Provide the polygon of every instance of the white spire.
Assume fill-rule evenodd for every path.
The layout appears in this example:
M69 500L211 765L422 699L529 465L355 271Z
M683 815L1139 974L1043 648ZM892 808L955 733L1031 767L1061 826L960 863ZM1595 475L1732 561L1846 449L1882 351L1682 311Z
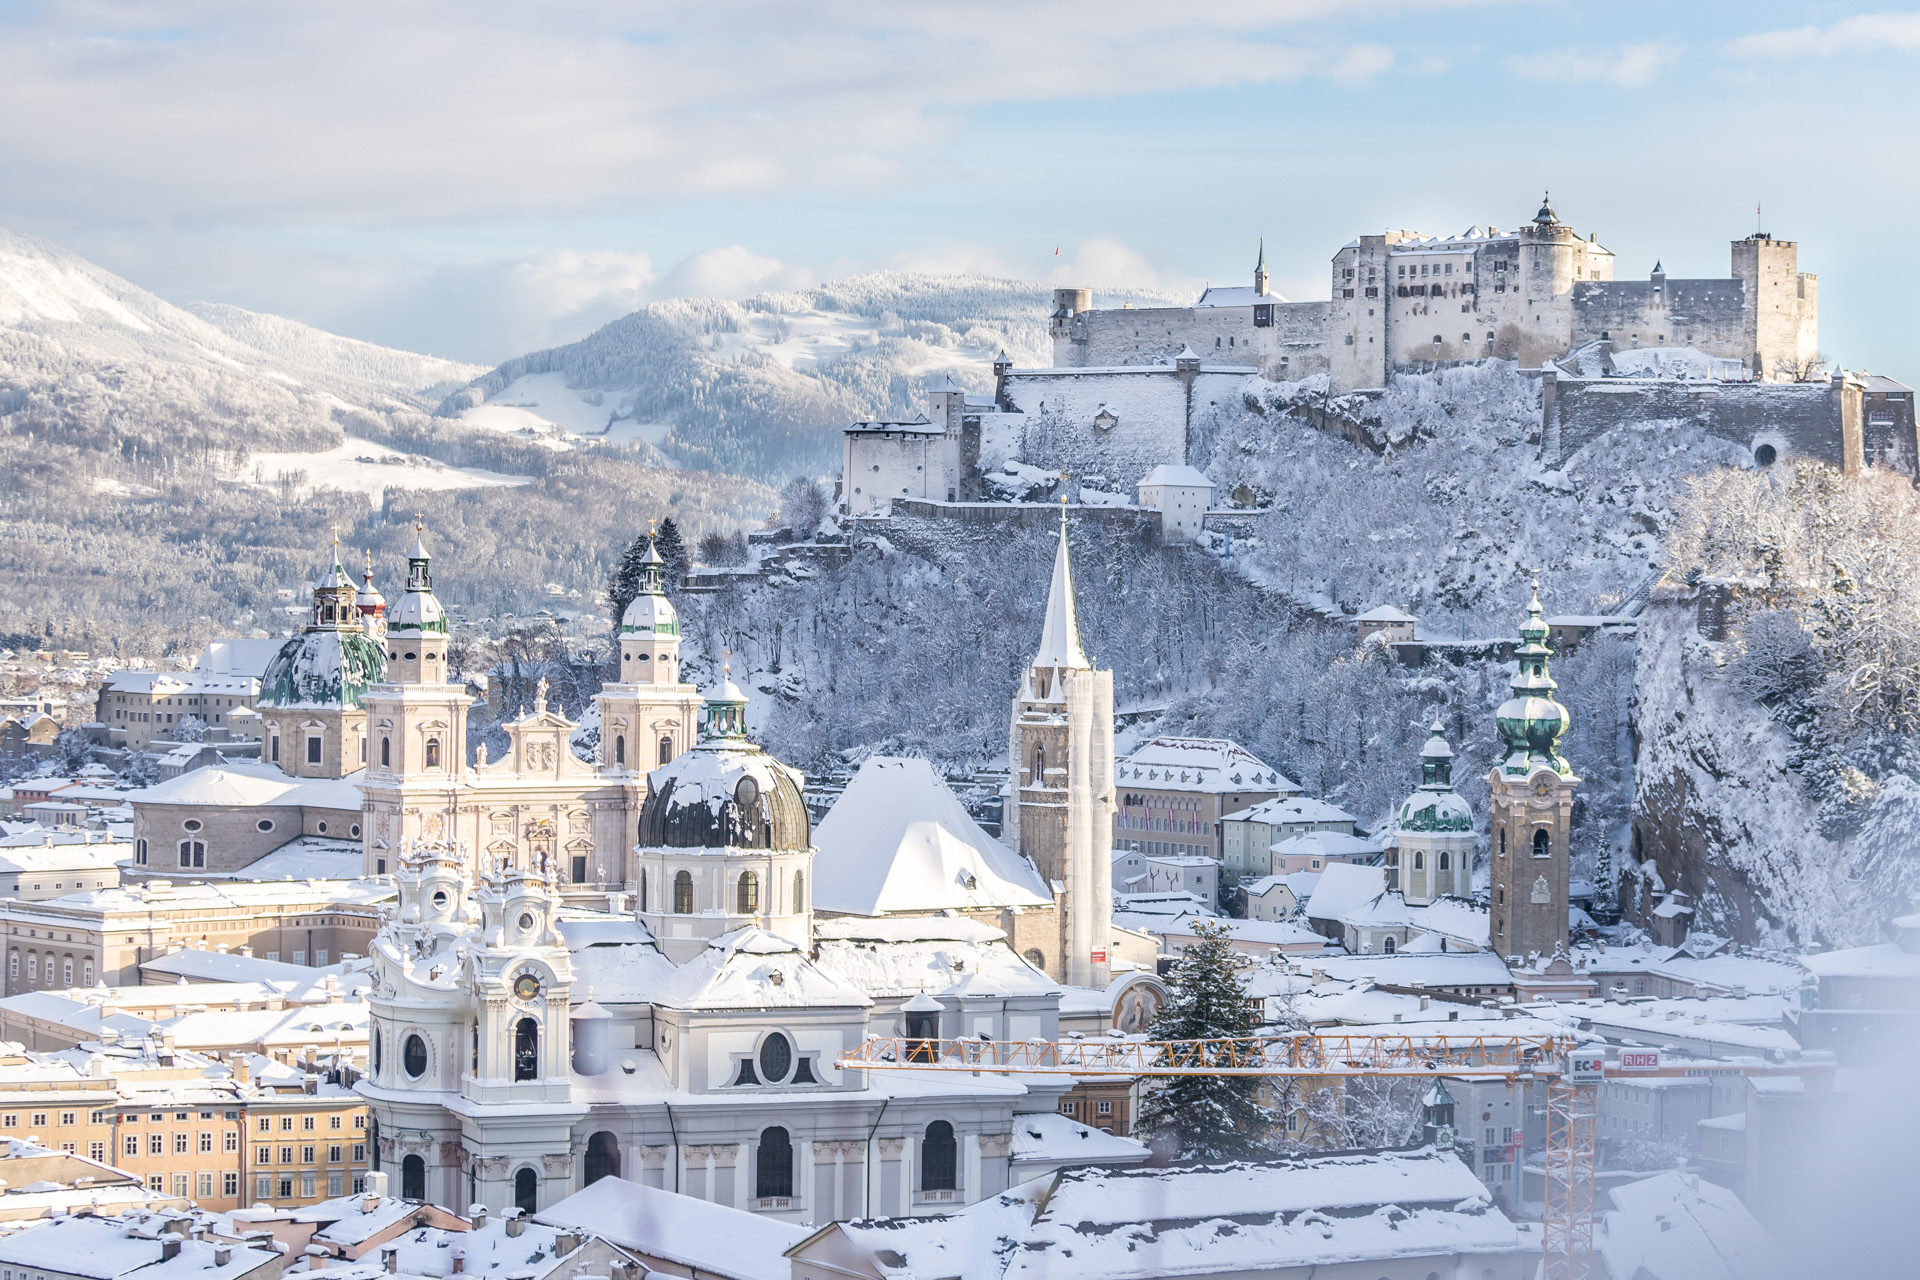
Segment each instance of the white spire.
M1063 504L1057 552L1053 570L1040 647L1032 665L1037 668L1087 669L1091 666L1081 646L1071 573L1065 508Z

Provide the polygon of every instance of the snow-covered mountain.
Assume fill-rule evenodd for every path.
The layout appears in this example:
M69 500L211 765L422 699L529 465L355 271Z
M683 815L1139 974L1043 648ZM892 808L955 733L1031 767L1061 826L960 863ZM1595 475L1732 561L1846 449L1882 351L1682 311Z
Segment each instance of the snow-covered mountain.
M800 291L762 294L739 303L709 299L682 299L653 303L574 343L509 360L445 401L439 414L480 426L544 437L557 445L578 438L646 442L674 465L731 471L764 479L831 469L838 457L840 429L849 421L877 415L909 415L924 408L923 390L941 374L977 390L988 386L993 356L1003 351L1019 364L1051 364L1046 325L1052 297L1046 285L988 277L872 272ZM1128 294L1149 305L1177 299L1134 290Z

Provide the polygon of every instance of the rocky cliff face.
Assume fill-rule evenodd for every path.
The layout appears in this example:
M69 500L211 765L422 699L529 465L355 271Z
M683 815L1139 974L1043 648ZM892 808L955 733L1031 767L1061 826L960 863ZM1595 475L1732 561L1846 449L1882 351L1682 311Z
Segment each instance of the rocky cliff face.
M1692 929L1761 944L1851 939L1866 926L1850 874L1849 852L1819 832L1818 809L1793 766L1795 743L1767 709L1746 698L1728 678L1735 644L1703 638L1696 626L1696 592L1668 587L1657 593L1641 616L1634 712L1637 781L1632 820L1632 861L1621 877L1621 905L1626 918L1651 928L1653 911L1667 891L1682 890L1693 906Z

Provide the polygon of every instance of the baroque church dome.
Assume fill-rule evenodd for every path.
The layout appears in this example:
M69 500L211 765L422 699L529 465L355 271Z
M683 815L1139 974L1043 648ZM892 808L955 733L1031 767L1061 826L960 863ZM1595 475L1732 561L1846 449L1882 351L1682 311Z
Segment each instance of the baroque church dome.
M730 680L708 701L701 743L649 775L649 791L639 818L639 843L646 847L805 850L811 845L810 819L801 792L802 775L745 738L744 697Z
M258 706L274 707L358 708L367 687L384 679L385 657L381 646L364 631L358 603L359 590L340 564L336 541L334 561L327 577L315 588L309 622L304 632L285 642L263 672Z
M1437 715L1422 751L1422 785L1399 806L1396 816L1396 826L1404 832L1470 832L1473 828L1472 812L1466 801L1453 789L1451 781L1452 750L1442 735L1442 725Z

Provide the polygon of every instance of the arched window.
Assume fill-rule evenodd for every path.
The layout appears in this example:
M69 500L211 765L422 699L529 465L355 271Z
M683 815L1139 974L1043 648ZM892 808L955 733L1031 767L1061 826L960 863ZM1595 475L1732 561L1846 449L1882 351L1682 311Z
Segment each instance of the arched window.
M1396 953L1396 939L1391 936L1387 936L1383 941L1383 954L1391 955Z
M1045 770L1045 751L1044 744L1036 744L1033 759L1032 780L1034 785L1043 785Z
M92 960L87 960L84 965L84 974L83 985L91 988L94 984L94 966Z
M750 870L741 872L737 882L737 914L751 914L757 912L759 907L759 884L757 874Z
M1424 856L1423 851L1415 850L1413 857L1413 870L1424 870Z
M73 962L70 959L63 961L62 970L63 975L62 980L64 986L71 987L73 979Z
M538 1078L538 1023L533 1017L523 1017L516 1023L514 1037L513 1080L518 1081L529 1081Z
M675 874L673 886L673 909L675 914L691 914L693 910L693 884L690 872L682 870Z
M1450 870L1450 856L1449 852L1444 850L1439 852L1438 857L1438 870L1442 871L1446 871Z
M598 1131L590 1137L585 1156L585 1182L588 1186L605 1177L611 1176L618 1177L620 1170L620 1157L617 1138L612 1132Z
M182 840L178 846L179 867L186 868L205 867L205 842L190 840Z
M796 871L794 875L792 900L791 909L794 914L800 914L806 911L804 872Z
M8 969L8 978L15 979L19 976L20 966L19 961L20 957L18 951L14 951L9 954Z
M1546 858L1551 856L1551 842L1549 833L1546 829L1542 828L1535 831L1533 839L1533 856L1537 858Z
M1036 968L1044 971L1046 967L1046 959L1044 953L1036 948L1031 948L1023 953L1023 958Z
M426 1073L428 1060L426 1045L423 1037L417 1034L410 1034L403 1043L403 1068L408 1076L417 1079Z
M38 980L38 953L30 952L27 958L27 976L30 982Z
M391 763L391 747L390 738L383 736L381 741L380 762L383 767L389 767Z
M437 737L427 739L425 746L424 764L426 768L437 768L440 764L440 742Z
M922 1177L921 1186L924 1191L949 1191L957 1189L957 1143L952 1124L943 1120L930 1122L925 1131L921 1152Z
M1502 857L1506 856L1507 850L1507 835L1506 831L1503 827L1499 833L1499 855Z
M793 1150L788 1130L775 1126L763 1130L759 1139L756 1158L756 1180L755 1193L758 1198L789 1197L793 1194Z
M148 842L144 837L136 841L136 863L143 865L148 864Z
M648 878L647 871L643 868L640 873L638 892L638 909L642 914L648 910Z
M409 1154L402 1159L401 1195L403 1199L422 1201L426 1200L426 1170L424 1158L417 1154Z
M532 1167L524 1167L516 1172L514 1179L514 1203L523 1213L530 1214L538 1211L538 1176Z
M614 764L619 767L624 767L626 760L626 748L624 735L616 735L614 747Z
M669 763L673 757L673 744L670 736L662 736L658 743L658 763L663 766Z
M377 1028L372 1031L371 1044L371 1067L373 1072L378 1073L381 1068L382 1058L382 1037L380 1032Z

